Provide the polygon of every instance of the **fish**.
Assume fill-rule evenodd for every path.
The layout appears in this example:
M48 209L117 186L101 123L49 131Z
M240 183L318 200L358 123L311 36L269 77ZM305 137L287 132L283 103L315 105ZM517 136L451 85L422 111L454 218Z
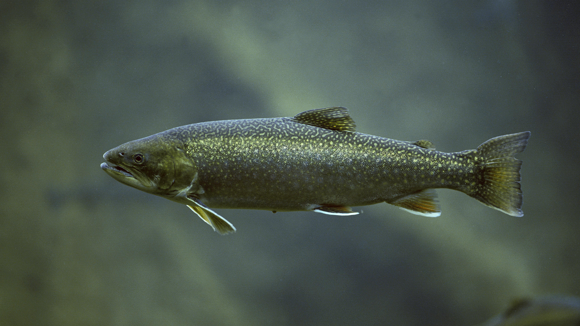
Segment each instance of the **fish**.
M210 208L251 209L278 211L310 211L332 215L346 216L359 214L350 207L370 205L385 202L415 214L433 217L439 216L441 212L435 188L446 188L460 191L491 207L513 216L524 216L521 209L523 198L520 182L521 161L514 156L524 150L531 133L527 131L492 138L473 150L446 153L436 150L430 140L402 141L356 132L356 125L345 107L331 107L305 111L290 117L210 121L181 126L123 144L104 153L101 168L114 179L126 185L185 205L220 234L235 232L235 226Z
M514 300L507 310L479 326L576 326L580 325L580 298L574 296L562 295L552 295L535 298L522 298Z

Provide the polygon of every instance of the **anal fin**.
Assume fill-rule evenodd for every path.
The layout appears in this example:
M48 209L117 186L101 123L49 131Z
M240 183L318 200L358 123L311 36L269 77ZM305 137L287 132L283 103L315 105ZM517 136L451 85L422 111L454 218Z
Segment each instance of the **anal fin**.
M330 215L347 216L360 214L357 212L352 211L350 207L342 206L320 206L316 208L315 207L314 212Z
M191 203L188 207L205 222L211 226L215 231L223 235L231 233L236 231L235 227L228 221L201 203L191 197L187 197Z
M406 196L389 203L409 212L417 215L421 215L431 217L437 217L441 215L440 207L437 201L437 193L432 189L427 189Z

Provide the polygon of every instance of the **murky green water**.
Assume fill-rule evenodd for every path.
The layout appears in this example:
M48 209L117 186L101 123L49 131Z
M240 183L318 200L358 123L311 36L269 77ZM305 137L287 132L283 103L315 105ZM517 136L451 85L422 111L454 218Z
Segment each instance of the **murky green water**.
M0 325L475 325L502 311L513 298L559 293L580 296L580 221L577 213L578 181L578 39L577 10L572 2L506 1L449 2L411 1L384 2L336 1L174 1L34 1L0 3L0 128L2 155L0 162ZM348 217L326 216L309 212L278 213L238 210L216 210L237 227L237 234L218 236L184 206L134 190L111 179L99 167L103 152L124 142L184 124L221 119L291 116L306 109L345 105L361 132L405 140L430 139L440 151L467 150L494 136L526 130L533 131L522 167L525 217L514 218L488 208L461 193L438 191L443 215L435 219L411 215L387 204L354 208L364 214Z

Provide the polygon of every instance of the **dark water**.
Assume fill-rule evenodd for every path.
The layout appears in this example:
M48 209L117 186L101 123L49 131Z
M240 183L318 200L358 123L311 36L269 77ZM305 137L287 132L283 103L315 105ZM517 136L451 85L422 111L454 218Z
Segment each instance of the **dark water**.
M0 212L0 325L475 325L503 309L513 298L558 293L580 296L579 180L580 29L578 5L573 1L328 1L6 1L0 3L0 129L2 141ZM291 116L304 110L330 106L348 106L360 132L404 140L429 139L442 151L471 149L493 136L527 130L533 131L529 146L523 155L524 218L514 218L491 209L462 194L439 190L443 214L437 219L414 216L386 204L354 209L365 212L359 216L335 217L307 212L287 213L235 210L217 210L238 228L236 235L219 236L183 206L128 188L99 170L103 152L124 142L187 123L221 119Z

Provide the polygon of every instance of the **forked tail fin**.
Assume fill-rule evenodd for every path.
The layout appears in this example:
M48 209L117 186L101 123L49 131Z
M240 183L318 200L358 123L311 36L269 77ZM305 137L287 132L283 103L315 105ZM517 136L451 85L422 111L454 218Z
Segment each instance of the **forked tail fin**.
M475 180L476 184L471 188L469 195L479 200L484 204L510 215L519 217L524 215L521 209L523 198L520 183L520 169L522 162L513 156L525 150L531 133L527 131L518 133L501 136L490 139L479 146L476 151L470 152L469 157L475 160Z

